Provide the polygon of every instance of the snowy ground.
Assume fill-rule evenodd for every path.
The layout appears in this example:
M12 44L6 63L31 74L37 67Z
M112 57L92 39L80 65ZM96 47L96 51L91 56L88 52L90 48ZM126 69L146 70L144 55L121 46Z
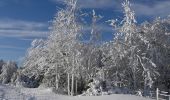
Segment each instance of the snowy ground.
M0 100L150 100L152 99L148 99L140 97L128 95L120 95L116 94L105 96L95 96L97 97L91 96L78 96L72 97L60 95L58 95L52 92L51 89L41 89L43 88L35 89L21 88L11 87L13 86L0 85Z

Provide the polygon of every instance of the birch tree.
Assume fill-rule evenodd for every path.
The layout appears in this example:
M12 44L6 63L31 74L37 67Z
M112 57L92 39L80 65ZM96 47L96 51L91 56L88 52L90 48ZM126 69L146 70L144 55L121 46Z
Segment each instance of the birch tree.
M77 37L79 33L81 28L79 24L77 18L76 13L77 7L76 9L77 4L77 0L65 0L64 2L66 5L66 7L58 12L56 16L53 21L52 33L50 37L49 36L49 41L48 41L50 56L52 60L51 62L54 62L52 66L58 71L55 73L62 73L62 68L68 75L68 88L68 95L70 95L70 86L71 88L71 95L74 95L74 84L75 78L74 80L75 74L75 70L78 65L76 66L78 63L76 59L77 59L78 52L76 48L76 45L78 45L78 42ZM71 87L70 84L70 77L72 77L71 80ZM57 74L56 78L58 76Z

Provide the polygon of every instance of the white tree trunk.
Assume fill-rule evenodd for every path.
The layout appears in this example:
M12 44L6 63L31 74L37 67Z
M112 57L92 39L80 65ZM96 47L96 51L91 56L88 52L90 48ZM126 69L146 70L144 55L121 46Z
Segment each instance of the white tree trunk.
M56 91L59 87L59 80L58 76L59 76L57 72L56 77Z
M75 95L74 94L74 74L72 74L72 81L71 92L71 96Z
M156 92L156 100L159 100L159 89L157 87Z
M67 86L68 90L68 95L70 95L70 75L69 72L67 78L68 76L68 88Z

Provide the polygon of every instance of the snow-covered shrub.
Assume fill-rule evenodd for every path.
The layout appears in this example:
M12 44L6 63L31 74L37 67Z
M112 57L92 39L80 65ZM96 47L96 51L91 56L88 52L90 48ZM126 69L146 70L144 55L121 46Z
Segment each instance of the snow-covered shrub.
M104 95L108 95L108 91L106 89L106 82L104 81L102 81L98 79L93 78L95 79L92 79L88 85L88 86L87 90L81 95L93 96Z
M138 96L142 96L142 94L143 94L141 90L139 89L140 90L136 91L136 95Z

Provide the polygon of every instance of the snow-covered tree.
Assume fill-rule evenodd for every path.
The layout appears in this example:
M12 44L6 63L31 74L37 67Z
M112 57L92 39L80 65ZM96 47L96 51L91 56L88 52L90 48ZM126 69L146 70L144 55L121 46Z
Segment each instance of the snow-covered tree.
M24 66L23 64L24 70L22 70L26 72L24 72L26 75L27 71L29 73L30 70L34 71L30 73L37 74L39 74L35 72L40 69L42 69L38 67L42 67L45 66L41 64L44 63L45 58L44 55L45 57L44 53L45 55L44 49L45 41L41 39L36 39L34 40L33 41L30 48L29 47L28 52L25 59Z
M170 59L169 54L170 40L170 36L166 34L170 32L169 28L170 22L169 18L163 19L157 18L154 22L150 23L147 22L142 25L141 32L144 38L143 39L147 45L146 53L147 57L150 57L151 61L152 61L155 63L152 65L156 64L159 73L159 77L157 77L157 79L155 83L155 88L158 87L164 89L168 88L168 83L169 77L167 73L169 73L170 70L168 66L170 64L168 60ZM152 74L154 73L149 73ZM156 84L157 83L159 84Z
M10 82L11 82L11 78L13 75L17 70L17 66L15 62L8 61L8 62L3 65L2 68L0 76L0 82L4 84L6 84Z
M157 75L156 68L157 67L155 64L149 56L147 56L147 48L149 44L147 44L144 38L140 32L139 31L139 27L135 24L136 22L134 15L134 12L131 10L129 1L127 0L122 4L124 11L125 16L123 20L120 25L121 26L116 26L116 30L119 32L116 34L115 35L113 43L113 48L112 46L111 51L112 56L111 58L114 64L117 69L116 76L117 78L119 75L119 80L122 80L127 81L125 85L126 86L127 86L131 89L135 90L139 89L136 87L140 87L141 89L141 83L143 83L144 89L145 91L146 89L146 87L152 86L153 82L153 78L154 80L156 73ZM114 28L115 26L116 20L111 20L111 24Z
M16 80L22 83L22 81L24 82L24 86L29 87L35 87L39 86L39 85L38 81L41 80L42 77L46 71L47 67L46 69L47 63L46 64L47 50L46 52L45 47L46 41L41 39L36 39L31 43L31 47L28 50L26 55L25 60L23 64L23 68L20 73L16 74L19 79ZM36 82L31 82L31 81L35 81Z
M74 93L74 90L75 72L76 74L75 69L80 66L79 62L77 58L78 57L80 52L78 50L76 46L79 45L78 39L77 37L79 33L81 28L79 24L78 23L76 12L77 8L76 9L77 4L77 0L65 0L64 2L66 6L66 7L62 9L58 12L57 13L53 21L53 25L51 30L51 34L47 41L47 49L49 53L48 56L49 67L48 70L51 71L49 70L53 71L52 73L56 76L55 81L56 79L56 88L58 88L59 80L61 74L64 73L68 74L68 82L67 80L68 88L68 93L70 96L70 88L71 86L71 95L75 94ZM70 74L72 78L71 84L73 84L70 86Z

